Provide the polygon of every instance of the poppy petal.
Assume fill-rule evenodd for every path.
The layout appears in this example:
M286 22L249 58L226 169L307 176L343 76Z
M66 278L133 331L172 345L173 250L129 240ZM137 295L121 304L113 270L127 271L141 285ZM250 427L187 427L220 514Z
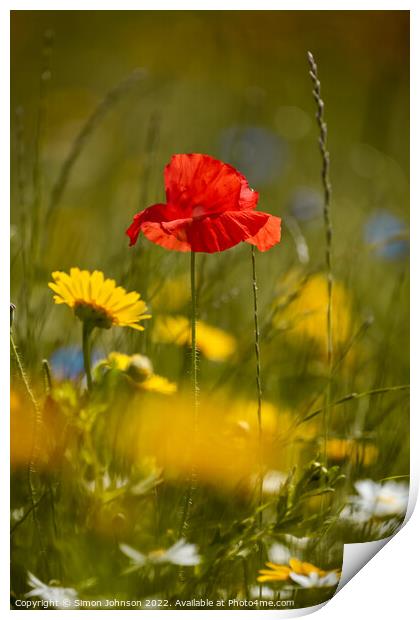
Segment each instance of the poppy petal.
M193 221L187 234L192 250L198 252L204 252L211 253L223 251L230 248L247 239L257 234L265 225L270 216L265 213L249 210L239 211L225 212L215 217L206 217L199 221Z
M264 226L259 230L257 234L245 240L248 243L255 245L259 250L263 252L268 250L280 241L281 235L281 219L275 216L270 215Z
M242 174L238 173L241 181L241 187L239 199L239 209L255 209L257 205L259 197L259 192L255 191L250 188L247 180Z
M167 203L179 205L184 217L192 217L238 209L243 185L246 180L233 167L207 155L199 154L180 154L172 156L170 163L165 167L165 183ZM243 200L250 200L246 195Z
M188 241L181 241L177 236L165 229L165 223L146 222L141 225L141 230L145 236L151 241L167 249L184 252L191 251L191 247ZM181 234L182 229L178 230Z
M136 214L133 219L132 223L126 232L130 239L130 246L135 244L141 230L147 236L143 228L145 223L159 223L177 219L180 218L179 211L176 206L169 204L156 204ZM155 226L154 228L160 228Z

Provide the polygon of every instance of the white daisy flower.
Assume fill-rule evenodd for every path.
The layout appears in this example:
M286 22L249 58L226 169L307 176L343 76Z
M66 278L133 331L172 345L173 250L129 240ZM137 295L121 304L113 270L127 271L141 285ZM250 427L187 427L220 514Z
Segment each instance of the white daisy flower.
M275 543L268 549L268 557L270 561L274 563L279 565L288 564L289 560L291 556L289 548L279 543Z
M25 511L24 507L19 507L21 508L17 508L11 511L11 521L12 521L16 522L21 520L24 517Z
M181 539L166 550L160 549L150 552L146 555L125 544L120 544L119 548L131 561L131 566L123 572L132 572L148 564L161 564L168 563L181 566L194 566L199 564L201 559L198 553L196 545L188 543L185 539Z
M363 522L367 521L373 517L384 518L404 514L407 508L409 488L407 484L393 481L388 481L380 483L368 479L358 481L354 484L359 495L350 497L350 506L347 506L341 513L342 517L353 519L357 521Z
M250 597L253 599L265 599L272 600L277 599L284 600L288 600L292 597L294 588L291 586L286 586L281 590L274 590L267 586L255 585L257 586L251 586L249 590ZM260 594L260 588L261 590L261 597Z
M194 566L199 564L201 560L198 554L196 545L188 543L183 539L181 539L167 550L164 555L164 561L177 565L184 566Z
M280 471L276 470L270 470L264 475L262 489L263 487L263 493L267 495L278 495L279 492L282 486L285 482L287 478L286 474Z
M48 585L44 583L30 572L28 572L28 583L33 589L24 595L26 598L37 597L49 603L53 607L57 609L68 609L74 606L75 601L78 597L78 594L76 590L72 588L66 588Z
M275 594L274 590L270 588L267 586L252 586L249 590L250 597L253 599L274 599Z
M105 472L99 482L94 480L85 482L85 486L89 492L94 493L100 488L102 492L113 490L115 491L124 489L128 484L128 478L122 478L118 477L112 480L108 472Z
M311 572L307 575L299 574L292 571L289 576L295 582L304 588L310 588L331 587L337 584L339 580L339 574L335 571L327 572L324 576L316 572Z

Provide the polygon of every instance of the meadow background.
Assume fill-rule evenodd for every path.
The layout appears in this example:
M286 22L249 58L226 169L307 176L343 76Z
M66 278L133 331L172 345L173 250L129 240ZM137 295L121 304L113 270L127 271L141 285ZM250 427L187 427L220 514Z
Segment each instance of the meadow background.
M406 481L409 473L408 391L399 390L346 400L331 410L328 461L323 463L321 414L296 426L305 416L321 407L327 383L325 250L318 136L306 55L311 49L318 63L328 127L332 187L335 373L330 385L332 402L350 394L408 384L409 276L408 270L409 148L409 12L399 11L157 12L151 11L12 11L12 142L11 301L16 305L13 334L43 416L43 441L49 445L32 474L38 504L31 509L28 472L33 435L33 412L18 371L12 377L12 596L20 599L28 589L28 571L47 584L72 588L84 598L234 598L261 597L256 579L275 544L325 569L340 568L343 542L380 538L394 526L386 520L361 523L339 518L360 479ZM260 312L266 468L270 473L262 528L251 481L255 472L256 400L250 250L246 244L198 260L200 321L223 332L202 331L200 375L203 434L212 439L202 452L187 538L200 554L200 564L186 569L149 560L139 570L124 576L127 559L118 547L123 543L148 554L176 543L188 470L182 458L189 438L188 405L190 351L165 332L165 320L189 314L188 256L159 248L144 240L130 250L124 232L136 212L164 199L163 169L173 153L204 152L235 165L260 193L259 208L283 218L282 242L257 258ZM86 401L80 357L80 325L69 310L54 305L48 285L52 271L76 267L101 270L127 289L140 291L153 316L141 334L117 328L96 335L94 359L103 360L111 351L149 356L155 372L177 386L176 394L132 393L132 384L104 385L94 403ZM314 604L332 594L327 588L277 587L265 596L294 598L296 606ZM53 383L45 389L42 360L49 360ZM74 429L63 440L62 428Z

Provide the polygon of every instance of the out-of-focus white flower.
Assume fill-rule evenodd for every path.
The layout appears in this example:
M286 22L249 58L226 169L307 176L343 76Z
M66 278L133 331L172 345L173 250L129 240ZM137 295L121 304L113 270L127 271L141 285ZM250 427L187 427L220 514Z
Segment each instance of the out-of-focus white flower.
M309 537L297 537L292 535L286 534L285 539L294 552L302 551L305 550L308 545L312 539Z
M164 561L181 566L193 566L199 564L201 560L198 554L196 545L188 543L183 539L181 539L164 553Z
M295 589L291 586L286 586L279 590L274 591L274 590L267 586L256 585L249 588L249 592L251 599L258 599L275 600L273 599L287 600L291 598Z
M404 514L407 508L409 487L404 483L399 483L392 481L387 481L383 484L367 479L358 481L354 484L359 495L350 497L350 505L346 507L340 515L344 518L349 518L357 521L364 522L374 517L383 518Z
M274 599L275 591L270 588L267 586L252 586L249 591L250 595L251 598L256 599Z
M146 564L148 560L147 556L141 553L128 545L121 543L119 547L121 551L125 555L131 560L131 565L123 572L129 573L134 571L142 567Z
M76 590L72 588L66 588L48 585L44 583L30 572L28 572L28 583L33 589L24 595L26 598L37 597L49 603L50 606L59 609L69 609L73 606L78 596L78 594Z
M146 555L125 544L119 544L120 549L131 561L131 566L124 571L127 573L132 572L148 564L161 564L168 563L181 566L194 566L199 564L201 559L198 553L196 545L186 542L185 539L181 539L166 550L160 549L150 552Z
M94 493L100 488L102 492L106 491L115 490L121 490L128 485L128 478L122 478L118 477L114 479L111 478L108 472L105 472L99 482L94 480L85 482L85 486L89 492Z
M11 512L11 521L15 522L19 521L24 517L25 511L24 507L20 507L20 508L13 509Z
M308 575L299 574L292 571L289 575L291 579L304 588L308 588L331 587L337 584L339 580L339 574L335 571L328 572L324 575L320 575L320 574L316 572L312 572Z
M268 557L270 561L276 564L288 564L291 554L289 548L284 545L278 543L274 543L268 550Z
M276 470L270 470L264 475L263 482L263 493L269 495L277 495L287 478L286 474L280 471Z

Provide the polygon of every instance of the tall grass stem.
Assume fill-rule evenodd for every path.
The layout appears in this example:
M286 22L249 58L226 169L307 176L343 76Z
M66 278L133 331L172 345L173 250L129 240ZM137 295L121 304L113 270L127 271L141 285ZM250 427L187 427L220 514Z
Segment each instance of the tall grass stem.
M68 153L61 167L57 178L52 189L46 213L45 223L45 227L48 225L55 209L59 204L75 164L89 138L94 132L107 112L119 101L124 94L145 77L145 72L139 69L132 73L107 92L104 97L90 115L80 130L72 144Z
M331 214L330 157L327 144L327 126L324 115L324 102L321 96L321 83L318 76L318 68L312 53L308 50L309 74L313 84L313 95L316 106L316 117L319 130L319 145L322 163L321 174L324 198L324 205L323 210L325 234L326 240L325 251L327 286L327 349L328 381L323 423L324 441L324 459L326 465L327 463L327 447L329 428L329 418L331 394L331 383L333 371L333 333L332 310L333 280L332 247L333 232Z
M31 262L35 267L38 257L40 229L40 223L43 198L42 192L43 188L42 177L42 151L46 124L48 92L51 79L51 57L53 48L54 34L53 30L46 30L43 37L42 60L39 91L39 106L36 129L33 170L32 173L33 179L32 230L29 253L31 257Z
M14 340L12 330L10 330L10 338L11 350L20 377L30 401L34 412L32 436L32 442L28 467L28 482L32 513L35 526L37 532L41 555L47 569L47 561L45 549L43 542L43 534L37 511L39 500L35 479L37 475L36 463L38 462L40 454L39 437L40 428L42 424L42 412L32 389L21 358Z

